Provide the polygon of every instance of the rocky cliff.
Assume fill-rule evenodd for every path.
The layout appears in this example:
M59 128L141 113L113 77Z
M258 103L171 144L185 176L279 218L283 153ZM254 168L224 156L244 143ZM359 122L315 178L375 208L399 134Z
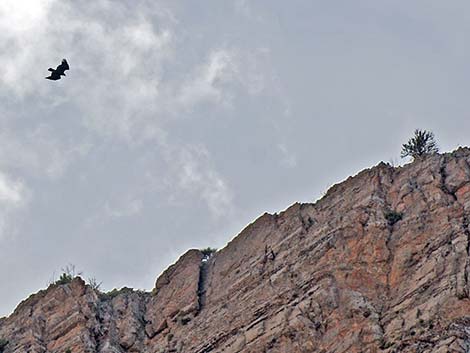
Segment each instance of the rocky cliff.
M126 289L108 294L99 293L78 278L67 284L53 285L22 302L11 316L0 320L0 338L9 340L4 353L129 352L155 353L180 352L209 353L264 352L470 352L470 294L469 275L470 265L470 148L461 148L450 154L436 155L396 168L382 163L332 187L321 200L313 204L295 204L280 214L265 214L248 226L224 248L208 259L198 250L190 250L158 278L152 294Z

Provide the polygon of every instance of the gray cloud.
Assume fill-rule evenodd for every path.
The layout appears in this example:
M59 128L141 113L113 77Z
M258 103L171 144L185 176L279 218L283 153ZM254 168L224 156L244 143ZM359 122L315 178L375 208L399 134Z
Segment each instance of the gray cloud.
M0 240L6 234L14 232L14 229L11 229L11 223L9 221L13 213L27 204L29 197L29 192L22 181L17 179L16 180L9 176L1 172L0 173Z
M180 148L167 155L168 161L172 161L173 172L168 177L176 180L176 184L167 178L168 185L172 185L176 192L170 199L175 200L187 198L188 192L199 194L201 198L206 204L209 210L213 216L218 217L223 215L228 216L232 213L232 206L233 193L223 179L217 172L211 164L209 152L202 146L189 146L185 148Z
M313 201L330 185L378 161L398 157L400 145L417 126L434 130L443 151L468 142L469 46L464 37L469 28L467 3L385 1L379 5L371 0L334 2L298 0L291 2L277 0L266 3L236 0L232 2L146 1L3 0L0 4L0 212L0 279L12 288L1 296L0 314L10 312L17 302L46 284L53 273L72 261L88 275L103 279L105 288L126 285L150 289L157 274L189 247L222 246L246 224L265 211L279 211L295 201ZM65 79L55 82L46 81L47 68L58 64L64 56L72 66Z

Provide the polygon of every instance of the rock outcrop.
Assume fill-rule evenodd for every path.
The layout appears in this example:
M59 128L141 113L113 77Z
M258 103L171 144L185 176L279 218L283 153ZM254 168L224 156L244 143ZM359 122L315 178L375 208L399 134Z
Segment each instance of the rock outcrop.
M208 259L198 250L190 250L158 278L153 293L125 289L108 294L98 292L77 278L67 284L53 285L22 302L11 316L0 320L0 337L9 341L4 349L5 353L45 353L86 352L119 353L130 352L153 353L320 352L470 352L470 148L461 148L452 153L430 156L398 168L382 163L332 187L322 199L313 204L295 204L279 214L265 214L248 226L224 248Z

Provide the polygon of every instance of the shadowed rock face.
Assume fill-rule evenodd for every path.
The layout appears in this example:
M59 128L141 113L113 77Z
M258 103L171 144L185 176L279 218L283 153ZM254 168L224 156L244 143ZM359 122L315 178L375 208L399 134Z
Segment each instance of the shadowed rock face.
M84 352L120 353L125 352L161 353L165 352L226 353L244 352L470 352L470 260L470 149L462 148L450 154L431 156L397 169L382 163L332 187L322 199L314 204L295 204L280 214L262 216L244 230L224 248L205 262L200 251L190 250L160 276L152 293L124 290L113 296L97 293L79 278L66 285L54 285L22 302L10 317L0 320L0 337L10 340L4 352Z

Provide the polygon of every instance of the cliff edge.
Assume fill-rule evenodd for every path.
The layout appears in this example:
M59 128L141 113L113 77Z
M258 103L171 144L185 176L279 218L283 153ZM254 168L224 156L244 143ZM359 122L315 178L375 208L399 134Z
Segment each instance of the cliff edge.
M279 214L265 214L248 226L224 248L208 259L198 250L190 250L158 278L152 293L124 289L110 294L99 293L78 277L66 285L53 285L22 302L11 316L0 320L0 339L8 340L3 353L77 353L82 352L119 353L130 352L151 353L322 352L470 352L470 287L469 283L470 253L470 148L461 148L451 153L433 155L398 168L382 163L332 187L321 200L313 204L295 204Z

